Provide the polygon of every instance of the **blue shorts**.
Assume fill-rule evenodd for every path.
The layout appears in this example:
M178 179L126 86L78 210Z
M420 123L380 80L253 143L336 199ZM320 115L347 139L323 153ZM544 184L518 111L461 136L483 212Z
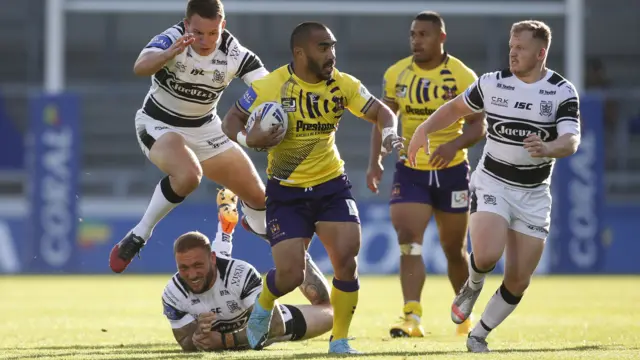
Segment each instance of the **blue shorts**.
M291 187L280 185L279 180L268 180L266 188L266 210L267 234L272 246L283 240L294 238L312 238L315 232L315 224L320 221L339 222L351 222L360 223L356 202L351 193L351 184L345 174L310 188Z
M469 179L470 167L466 161L458 165L448 168L437 170L419 170L408 167L401 161L396 163L396 168L390 201L390 204L403 203L414 203L427 204L440 211L454 213L460 213L469 211Z

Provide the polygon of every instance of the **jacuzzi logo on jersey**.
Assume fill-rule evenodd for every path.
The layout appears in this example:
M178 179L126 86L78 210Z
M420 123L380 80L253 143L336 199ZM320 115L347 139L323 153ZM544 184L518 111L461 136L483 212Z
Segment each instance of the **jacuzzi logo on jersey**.
M38 252L47 265L54 267L61 267L67 264L72 255L75 237L74 228L75 217L71 200L75 195L71 186L72 172L71 165L74 137L73 130L65 124L57 105L49 104L44 107L42 118L45 126L38 139L41 145L41 156L36 159L42 175L35 184L38 188L40 206L36 208L40 231L38 235Z

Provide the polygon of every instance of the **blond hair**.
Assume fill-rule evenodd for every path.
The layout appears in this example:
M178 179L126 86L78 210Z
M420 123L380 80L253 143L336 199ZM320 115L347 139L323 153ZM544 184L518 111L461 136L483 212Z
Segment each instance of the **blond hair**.
M511 35L517 34L526 31L531 31L533 39L538 39L543 41L547 50L550 46L552 37L552 33L550 27L542 21L534 20L527 20L514 23L511 28Z

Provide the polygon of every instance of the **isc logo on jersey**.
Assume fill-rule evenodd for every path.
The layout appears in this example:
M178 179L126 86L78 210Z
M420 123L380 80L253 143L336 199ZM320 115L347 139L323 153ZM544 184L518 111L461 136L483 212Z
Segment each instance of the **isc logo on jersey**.
M286 133L288 126L288 118L281 104L277 102L266 102L261 104L253 110L246 124L246 129L247 133L255 125L256 117L261 116L260 124L261 130L266 131L277 126L283 127ZM264 148L259 150L265 150Z

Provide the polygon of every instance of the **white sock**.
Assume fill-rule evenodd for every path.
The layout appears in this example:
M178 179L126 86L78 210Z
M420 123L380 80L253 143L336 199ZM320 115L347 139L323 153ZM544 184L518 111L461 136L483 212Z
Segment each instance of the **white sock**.
M159 221L163 218L174 208L182 202L185 198L176 194L171 187L168 175L167 177L163 178L156 187L150 202L140 222L133 228L132 232L146 241L151 237L153 230Z
M218 255L222 255L226 257L231 257L233 244L232 243L232 239L233 233L235 229L228 234L222 231L222 227L220 222L218 222L218 226L215 238L212 244L211 243L212 251Z
M503 283L489 301L482 315L480 322L478 322L471 332L471 336L486 338L491 330L492 330L504 321L515 309L522 298L522 296L518 297L510 293L506 288Z
M243 202L241 202L242 206L242 211L245 216L249 225L253 231L257 233L262 235L266 235L266 209L258 210L252 208L247 205Z
M483 286L486 275L491 272L493 268L487 271L481 271L476 267L473 253L472 252L470 256L469 273L469 287L474 290L480 290Z

